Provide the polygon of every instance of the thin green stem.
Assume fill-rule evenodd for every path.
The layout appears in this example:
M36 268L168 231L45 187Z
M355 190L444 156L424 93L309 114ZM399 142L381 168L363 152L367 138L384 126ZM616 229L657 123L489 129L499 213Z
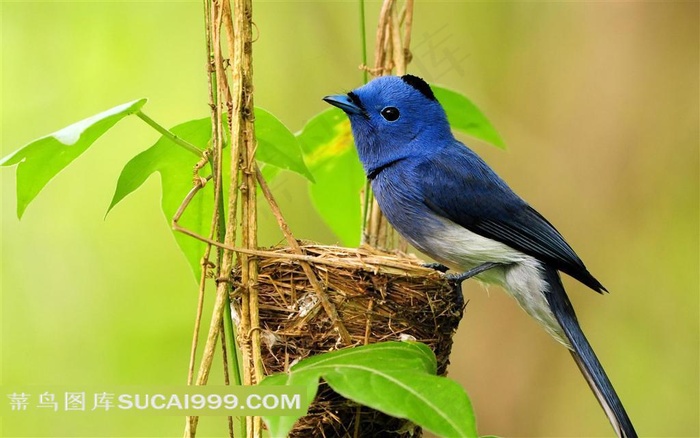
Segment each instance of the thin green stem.
M163 127L152 119L146 115L141 111L137 111L136 115L140 118L146 123L164 136L172 141L179 146L194 154L200 158L203 156L203 151L198 148L190 143L182 139Z
M367 60L367 51L366 34L365 13L365 9L364 0L359 0L360 12L360 29L362 49L362 62L364 67L363 70L363 82L365 85L368 81Z
M235 342L236 338L235 327L232 323L232 318L230 305L231 303L229 298L225 307L225 331L228 343L228 347L231 354L231 364L233 377L234 377L233 381L234 385L238 386L242 385L239 362L239 355L237 343Z
M371 204L371 198L372 198L370 182L368 178L365 183L364 196L364 201L363 216L361 234L363 236L365 235L365 231L367 227L368 218L369 212L369 208Z
M224 310L224 327L226 340L228 344L228 350L231 354L231 358L230 362L233 376L233 381L236 386L242 385L241 370L239 364L239 348L236 339L235 327L233 326L230 303L230 295L227 294ZM217 188L221 191L217 208L219 212L218 241L224 241L225 227L226 223L223 194L223 187Z

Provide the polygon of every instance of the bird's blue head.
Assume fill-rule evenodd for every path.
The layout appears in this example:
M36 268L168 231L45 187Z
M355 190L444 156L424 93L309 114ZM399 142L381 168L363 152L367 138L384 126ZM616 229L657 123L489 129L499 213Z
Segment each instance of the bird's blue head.
M449 143L453 137L444 111L427 83L420 78L410 75L398 76L387 76L376 78L367 84L344 95L325 96L324 101L343 110L349 117L359 156L367 175L371 175L373 171L394 161L414 156L423 156L431 154L438 145Z

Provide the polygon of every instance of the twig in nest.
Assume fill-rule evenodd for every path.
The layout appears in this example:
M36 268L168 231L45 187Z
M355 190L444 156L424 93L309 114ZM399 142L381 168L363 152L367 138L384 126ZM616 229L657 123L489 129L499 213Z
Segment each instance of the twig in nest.
M343 323L338 317L337 311L333 305L329 300L323 287L316 277L316 276L308 262L302 261L300 263L325 311L336 328L344 344L350 345L351 339L349 334ZM300 246L292 234L287 223L284 219L278 206L258 166L256 165L256 172L257 180L268 203L288 243L294 252L299 255L303 254Z

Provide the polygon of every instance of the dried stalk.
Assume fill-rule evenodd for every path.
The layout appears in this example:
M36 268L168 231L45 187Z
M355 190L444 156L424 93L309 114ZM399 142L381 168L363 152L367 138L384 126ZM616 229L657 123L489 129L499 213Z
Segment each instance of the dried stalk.
M401 76L406 74L406 59L404 53L403 42L400 33L400 25L399 14L396 8L392 8L392 13L390 23L390 30L392 47L393 61L396 72L397 75Z
M188 385L192 385L194 377L194 370L196 359L196 354L203 310L204 293L206 285L207 269L210 265L209 258L212 246L208 242L204 254L200 263L201 268L197 306L195 323L193 333L188 371L188 377L187 381ZM184 211L194 197L204 186L211 178L211 176L207 178L196 178L194 187L190 191L174 216L172 220L172 228L176 230L180 229L178 222ZM215 232L215 225L213 222L210 234L210 240ZM215 212L214 218L218 217Z
M214 234L228 246L232 245L236 239L238 178L239 172L240 151L243 147L242 92L231 93L223 63L221 35L223 22L226 18L227 37L232 40L230 3L226 1L219 2L215 0L210 3L205 0L205 10L207 18L207 54L214 53L213 70L210 66L210 105L212 109L212 147L216 153L211 165L215 176L215 211L212 223L212 232L208 243L210 246ZM235 253L229 250L218 251L217 287L215 302L209 329L196 382L197 386L207 383L217 341L220 334L223 342L224 315L227 307L230 288L229 274L233 266ZM214 233L215 229L221 230L222 222L218 212L222 206L222 174L221 169L224 134L223 118L225 113L229 115L228 122L232 140L231 149L231 177L225 234L221 237L221 231ZM233 49L234 55L234 72L243 67L244 51L243 33L241 35L241 44ZM187 423L186 436L195 436L198 417L191 417ZM228 380L228 370L225 346L222 346L224 353L225 379ZM233 84L235 91L243 89L235 74ZM251 361L243 360L244 371L248 371L245 366ZM234 365L237 360L234 355L233 361ZM236 372L236 382L240 383L238 378ZM215 91L212 83L216 84ZM232 96L236 97L235 103Z
M374 69L372 73L376 76L382 76L389 73L391 69L385 71L386 64L385 59L386 44L385 43L385 35L387 32L387 24L391 13L391 9L394 4L394 0L385 0L380 11L379 21L375 44L375 56Z
M244 248L257 249L257 208L256 199L255 154L256 144L254 126L253 86L252 77L252 0L233 0L234 59L232 76L235 93L238 99L231 112L241 116L239 139L241 143L242 177L241 191L242 197L242 240ZM251 385L259 383L264 374L262 366L257 282L258 266L256 258L242 255L241 259L243 316L239 333L240 342L243 347L245 383ZM260 417L255 417L246 421L246 429L248 437L259 437L263 428ZM232 129L232 137L235 141L234 133Z
M213 85L217 77L216 70L212 65L211 53L213 44L212 37L213 30L211 24L215 21L210 18L215 12L208 1L204 0L204 12L206 55L206 67L208 78L208 87L212 126L212 138L220 138L218 120L220 119L219 108L217 104L217 94ZM201 268L197 306L188 371L188 385L193 385L197 349L203 310L204 295L206 286L207 271L212 244L207 244L201 263ZM210 238L219 237L220 229L219 201L221 189L220 166L221 162L220 158L221 144L217 142L213 146L215 153L214 159L210 161L212 174L217 176L215 184L215 204L210 231ZM186 198L173 219L173 228L180 227L177 223L193 196L203 187L207 180L196 180L195 185ZM186 417L185 436L194 436L196 429L197 417ZM203 168L204 163L198 163L196 170ZM222 251L218 250L216 258L220 260Z
M403 25L404 29L404 33L403 38L402 45L405 62L407 65L412 59L412 55L410 51L410 46L412 30L413 18L413 8L414 0L406 0L401 16L401 21Z
M375 48L374 67L368 70L375 76L390 75L394 69L397 75L404 75L412 56L409 49L413 19L413 0L406 0L400 14L397 9L398 1L392 0L385 0L380 11L379 21L375 41ZM403 239L397 239L396 234L384 217L375 199L371 198L371 194L366 194L367 198L365 205L368 210L363 216L366 220L364 230L363 241L372 246L380 248L389 248L397 240L399 248L404 249L408 246Z
M196 355L203 311L203 306L206 283L206 277L212 245L207 243L200 265L201 269L195 322L193 332L189 362L187 384L192 386L194 378L194 371L196 360ZM208 91L211 111L212 133L216 132L217 127L216 120L216 95L211 83L215 80L215 71L212 67L212 61L210 57L212 43L211 38L211 30L209 16L210 12L208 0L204 0L204 16L206 64ZM198 178L196 173L206 165L208 160L204 159L195 165L195 183L193 188L188 194L176 213L172 220L172 226L176 231L179 227L178 221L196 193L207 183L211 176L206 179ZM215 236L218 222L218 211L214 210L210 232L210 240ZM188 416L186 425L190 424L191 420ZM215 174L213 167L211 172Z
M221 41L221 27L224 22L229 46L229 57L231 53L232 28L230 6L227 1L222 1L217 18L217 43L216 48L218 55L216 61L218 92L219 96L223 96L227 111L228 133L232 132L232 95L225 72L222 46ZM241 385L242 381L238 364L238 348L235 342L235 330L231 319L230 298L231 286L229 282L217 283L217 289L223 285L224 291L224 315L223 320L219 327L221 338L224 378L224 385L230 385L227 344L227 332L232 346L230 350L235 385ZM218 136L215 172L217 176L217 182L215 186L215 218L219 220L218 240L225 240L225 231L226 223L223 219L224 212L223 199L223 170L222 166L223 156L223 149L225 141L223 135L226 131L223 126L223 106L218 104L219 112L221 118L217 119L218 129ZM223 252L219 249L217 260L217 279L228 277L229 271L223 262ZM229 437L234 438L234 430L233 417L227 416ZM229 183L229 187L238 187L238 174L232 172ZM234 216L237 209L237 200L235 196L229 207L229 211L233 211ZM235 242L236 230L236 223L229 221L231 233ZM232 155L237 155L237 152L232 150Z
M338 316L337 312L333 304L329 301L325 290L313 271L311 265L306 261L299 261L321 304L340 336L345 345L350 345L352 340L346 328ZM256 167L257 180L268 203L292 251L298 255L302 255L303 253L299 244L292 234L267 184L262 175L260 169Z

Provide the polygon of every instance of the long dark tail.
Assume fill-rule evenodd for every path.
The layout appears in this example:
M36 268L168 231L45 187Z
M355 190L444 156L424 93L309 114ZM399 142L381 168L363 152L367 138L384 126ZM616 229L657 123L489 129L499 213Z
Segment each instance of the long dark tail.
M571 354L605 412L616 432L619 437L628 438L634 438L638 436L618 396L589 343L581 330L575 313L561 282L558 272L550 267L545 267L544 271L545 277L550 289L546 295L550 307L573 348Z

